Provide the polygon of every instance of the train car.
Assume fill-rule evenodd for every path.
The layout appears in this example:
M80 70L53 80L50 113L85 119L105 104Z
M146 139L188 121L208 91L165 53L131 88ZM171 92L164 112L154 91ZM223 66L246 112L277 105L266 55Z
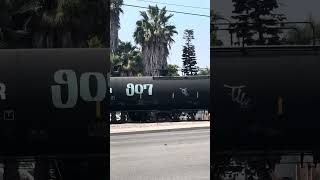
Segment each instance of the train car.
M118 111L122 110L129 111L168 110L185 110L208 109L209 104L210 86L210 76L196 76L192 77L110 77L110 91L111 97L110 102L110 111Z
M105 138L90 134L93 130L106 114L108 99L108 90L106 76L108 49L23 49L13 50L0 50L0 138L1 144L0 155L8 155L57 154L101 153L107 152L104 145ZM93 148L96 144L100 147ZM105 134L106 128L104 128L103 134Z
M213 105L211 111L214 123L212 143L215 151L220 152L235 152L244 151L248 152L257 151L263 152L268 151L290 151L299 152L319 150L320 146L315 137L318 137L320 126L320 116L319 112L320 106L320 47L316 46L270 46L265 47L225 48L212 48L211 50L213 75L212 73L212 85L213 89L211 99Z

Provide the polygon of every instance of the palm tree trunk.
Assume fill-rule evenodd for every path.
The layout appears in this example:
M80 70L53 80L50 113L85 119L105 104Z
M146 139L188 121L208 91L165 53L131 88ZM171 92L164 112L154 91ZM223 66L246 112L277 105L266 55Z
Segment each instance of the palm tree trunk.
M52 32L48 32L46 35L46 42L45 47L48 48L53 48L53 33Z
M69 48L73 47L72 45L72 41L71 32L69 31L65 32L64 32L61 39L62 48Z
M165 69L166 69L167 65L167 58L168 54L166 53L166 49L167 47L162 44L158 44L160 43L156 42L152 44L147 44L143 46L142 50L143 58L144 72L146 76L159 76L160 74L160 70Z
M117 24L114 19L114 18L111 17L111 20L110 25L111 23L110 30L110 46L111 52L113 52L117 49L118 41L118 32L119 28Z
M36 48L40 48L44 47L44 39L45 37L44 32L36 32L33 37L33 47Z

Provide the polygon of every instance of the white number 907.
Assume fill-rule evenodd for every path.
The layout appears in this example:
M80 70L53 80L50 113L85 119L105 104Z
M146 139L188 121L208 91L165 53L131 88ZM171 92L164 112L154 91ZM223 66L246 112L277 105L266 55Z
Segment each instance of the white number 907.
M152 96L153 84L138 84L128 83L127 86L126 91L126 95L129 96L134 96L135 94L142 95L144 91L144 90L148 90L148 95Z

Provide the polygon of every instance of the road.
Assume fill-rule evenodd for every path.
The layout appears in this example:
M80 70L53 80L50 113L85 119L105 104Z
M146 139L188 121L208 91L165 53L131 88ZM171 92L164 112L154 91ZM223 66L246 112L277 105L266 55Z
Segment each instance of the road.
M210 180L210 134L209 128L205 129L179 131L163 132L125 135L112 135L110 142L110 152L111 180L183 180Z

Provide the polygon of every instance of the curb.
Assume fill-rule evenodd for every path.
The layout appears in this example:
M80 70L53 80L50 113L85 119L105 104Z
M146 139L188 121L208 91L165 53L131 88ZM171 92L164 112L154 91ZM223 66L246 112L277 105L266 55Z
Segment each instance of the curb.
M124 135L139 134L152 133L165 132L180 131L193 130L206 129L210 129L210 126L206 127L193 127L185 128L169 129L160 129L154 130L136 131L126 132L110 133L110 136Z

